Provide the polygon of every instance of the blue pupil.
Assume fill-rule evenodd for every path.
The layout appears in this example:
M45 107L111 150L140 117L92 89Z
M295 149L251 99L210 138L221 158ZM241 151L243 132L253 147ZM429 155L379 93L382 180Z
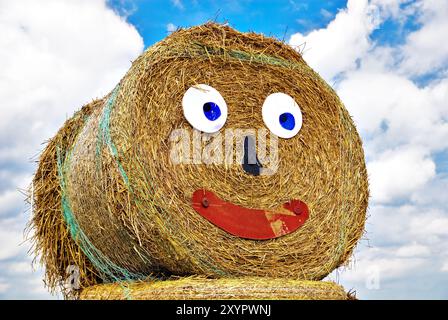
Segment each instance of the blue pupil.
M204 114L208 120L213 121L214 121L220 117L221 115L221 111L218 105L212 102L208 102L203 105L203 110Z
M293 130L295 126L295 120L294 116L290 113L287 112L282 114L279 117L279 121L282 127L287 130Z

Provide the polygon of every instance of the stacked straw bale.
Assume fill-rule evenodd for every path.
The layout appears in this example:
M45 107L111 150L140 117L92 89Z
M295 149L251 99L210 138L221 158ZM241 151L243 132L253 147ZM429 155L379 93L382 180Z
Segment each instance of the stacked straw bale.
M164 40L151 47L134 61L129 71L109 95L85 106L64 125L43 151L33 182L34 213L31 226L35 229L35 249L46 268L46 283L52 290L63 283L69 266L79 266L81 288L105 282L141 280L150 277L154 282L169 276L202 275L211 278L224 278L231 282L233 277L260 277L285 278L293 281L322 279L349 258L364 229L368 197L368 185L362 144L351 118L336 94L304 61L298 52L278 40L253 33L240 33L227 26L208 23L203 25L174 32ZM260 110L264 100L272 92L288 93L300 105L303 115L303 127L297 136L291 139L279 139L279 169L273 176L255 176L246 174L237 162L231 165L203 164L173 164L170 160L170 135L174 129L191 127L182 114L182 97L189 87L203 82L217 89L227 102L229 113L225 128L265 128ZM192 192L202 188L212 190L221 198L243 207L271 209L292 199L300 199L307 203L311 213L308 221L297 231L275 239L260 241L236 237L216 227L197 213L191 206ZM156 299L159 286L150 284ZM212 285L227 287L223 282L206 282ZM93 297L89 288L84 297Z
M88 300L124 300L128 299L137 300L218 300L222 299L243 300L345 300L349 299L342 286L333 282L262 278L258 277L208 279L196 276L162 281L138 281L127 284L117 283L96 285L82 290L81 299Z

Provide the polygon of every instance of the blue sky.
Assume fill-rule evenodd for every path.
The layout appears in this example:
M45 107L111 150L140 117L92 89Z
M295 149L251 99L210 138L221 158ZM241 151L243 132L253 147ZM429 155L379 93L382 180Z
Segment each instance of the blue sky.
M132 1L111 0L107 3L121 14L128 15L128 21L135 26L144 39L146 47L164 38L167 34L167 25L171 23L177 26L186 27L203 23L209 20L220 22L228 22L240 31L256 31L282 38L296 32L306 32L312 29L325 26L340 8L344 7L346 2L341 0L327 1L305 0L277 1L273 0L259 1L248 0L210 1L165 1L161 0L147 1L142 0Z
M325 27L334 17L338 11L345 8L347 4L346 0L319 1L315 0L258 0L238 0L208 1L192 0L188 1L146 0L108 0L107 4L134 25L144 40L145 46L149 46L165 37L169 33L166 28L170 23L177 27L187 27L203 23L210 20L222 23L228 22L235 28L241 31L254 31L274 36L280 39L287 39L293 34L299 32L305 34L313 30ZM406 19L404 24L392 19L388 19L382 23L382 27L372 33L371 38L381 43L396 44L404 41L406 34L419 28L420 24L415 18ZM399 5L404 9L414 2L410 1Z
M448 28L448 2L437 0L369 0L327 1L307 0L261 1L239 0L221 1L179 0L153 1L131 0L80 0L0 1L0 28L3 32L0 41L0 99L2 103L0 122L0 292L0 298L60 298L48 294L42 284L41 269L32 272L27 243L20 245L23 241L22 231L30 216L17 189L24 189L29 185L35 166L31 159L43 149L42 142L53 136L62 123L85 103L108 93L125 73L131 62L148 47L167 36L173 29L200 24L210 20L227 23L241 31L253 31L274 36L304 50L304 59L335 88L351 114L363 139L370 182L371 195L366 237L360 242L351 265L331 274L329 279L337 280L347 289L354 288L361 299L434 298L448 298L448 205L446 201L448 182L448 46L445 39Z

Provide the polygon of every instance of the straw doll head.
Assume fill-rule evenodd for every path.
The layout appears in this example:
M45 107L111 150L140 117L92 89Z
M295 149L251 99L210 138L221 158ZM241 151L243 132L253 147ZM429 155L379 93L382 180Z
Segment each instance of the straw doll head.
M78 264L85 285L105 280L133 279L161 275L202 275L217 277L256 276L319 280L346 261L363 232L368 196L367 178L361 141L348 113L334 91L304 61L299 53L282 42L253 33L240 33L226 26L207 24L173 33L164 40L151 47L136 60L127 74L108 96L87 106L64 126L44 152L34 182L36 243L47 265L47 277L55 282L56 274L63 274L68 265ZM61 231L52 234L45 223L51 218ZM44 178L49 169L53 171L52 178ZM49 205L62 209L49 212Z

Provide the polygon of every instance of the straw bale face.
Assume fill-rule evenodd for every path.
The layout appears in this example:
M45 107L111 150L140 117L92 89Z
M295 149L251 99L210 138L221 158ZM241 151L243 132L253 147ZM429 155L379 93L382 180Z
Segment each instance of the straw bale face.
M161 272L179 275L200 274L216 277L249 276L264 276L314 280L321 279L347 260L363 232L368 198L368 186L362 145L351 118L334 91L307 65L296 51L279 41L251 33L243 34L222 25L209 24L175 32L139 57L104 105L93 113L74 144L67 168L67 194L75 217L89 241L113 264L135 273L145 274ZM186 118L183 109L183 99L188 89L203 84L217 90L227 106L227 118L222 128L213 134L197 131ZM294 100L302 118L302 127L294 137L284 139L271 132L263 117L263 106L267 97L275 93L285 93ZM283 214L295 216L294 210L284 210L294 200L300 200L308 208L302 222L292 230L267 222L275 236L260 236L250 233L267 227L258 224L256 215ZM262 169L259 174L252 173L240 162L249 151L243 148L247 136L259 142L254 149ZM228 208L230 220L211 219L200 212L217 208ZM195 197L199 192L207 192L217 198L208 197L206 205ZM245 229L245 223L250 230L249 235L231 231ZM275 107L271 111L273 119L280 119ZM241 219L244 213L253 214L254 219ZM205 112L201 104L197 112Z

